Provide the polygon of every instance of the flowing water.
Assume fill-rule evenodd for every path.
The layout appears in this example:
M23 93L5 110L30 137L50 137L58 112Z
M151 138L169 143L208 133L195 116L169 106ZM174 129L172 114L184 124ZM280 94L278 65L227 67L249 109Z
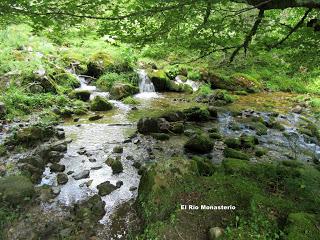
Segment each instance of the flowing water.
M92 122L88 121L88 116L81 117L78 122L68 121L62 126L65 131L66 137L72 139L64 158L59 162L67 167L64 172L68 174L68 181L66 184L59 186L61 190L53 205L64 205L69 206L88 197L98 193L97 185L108 180L112 184L116 185L117 182L122 181L123 185L108 195L101 198L106 204L106 214L100 222L105 224L109 223L110 217L118 206L133 199L137 196L137 190L140 178L136 170L132 165L134 161L147 161L145 149L136 144L132 143L128 138L136 129L134 122L128 120L127 116L131 109L129 105L124 104L120 101L112 100L108 100L114 105L114 109L104 114L104 118L96 122ZM154 87L144 71L140 69L139 73L140 79L140 93L137 98L144 99L153 98L159 96L154 92ZM109 92L102 92L94 86L88 85L88 79L84 76L77 76L81 84L79 89L83 90L87 90L91 92L91 99L97 96L108 98ZM118 174L112 174L112 170L105 162L109 157L113 158L120 157L124 169L122 173ZM55 173L50 173L50 165L45 170L41 185L58 186ZM74 176L87 170L91 171L89 177L75 181ZM113 153L113 148L117 146L123 146L123 154Z

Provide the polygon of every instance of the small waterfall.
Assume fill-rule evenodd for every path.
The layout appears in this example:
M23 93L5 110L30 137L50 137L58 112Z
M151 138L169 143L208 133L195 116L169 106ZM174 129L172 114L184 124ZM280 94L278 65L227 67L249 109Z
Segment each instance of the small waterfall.
M139 78L140 80L139 85L140 93L149 92L155 92L155 88L153 84L149 78L145 70L142 69L138 71Z

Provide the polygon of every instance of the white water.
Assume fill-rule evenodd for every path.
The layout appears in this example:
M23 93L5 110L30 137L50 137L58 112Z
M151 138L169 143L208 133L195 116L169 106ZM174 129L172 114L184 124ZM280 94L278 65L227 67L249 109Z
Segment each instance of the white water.
M138 71L139 78L140 80L139 85L140 93L147 92L155 92L155 88L152 82L149 78L145 70L142 69Z

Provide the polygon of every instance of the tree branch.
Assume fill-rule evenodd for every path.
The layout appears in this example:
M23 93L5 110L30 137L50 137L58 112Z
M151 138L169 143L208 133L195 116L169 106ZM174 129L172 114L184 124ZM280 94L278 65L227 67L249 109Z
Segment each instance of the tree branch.
M312 10L310 7L305 13L298 23L292 28L291 29L289 33L281 40L275 44L271 46L269 46L269 49L278 47L280 45L284 42L296 31L302 26L304 22L308 15Z
M250 43L257 32L258 28L261 23L263 18L264 18L264 10L260 8L258 16L251 30L247 35L243 43L238 47L235 50L232 54L230 58L230 63L233 62L234 59L238 53L243 47L246 55L247 51L247 50Z

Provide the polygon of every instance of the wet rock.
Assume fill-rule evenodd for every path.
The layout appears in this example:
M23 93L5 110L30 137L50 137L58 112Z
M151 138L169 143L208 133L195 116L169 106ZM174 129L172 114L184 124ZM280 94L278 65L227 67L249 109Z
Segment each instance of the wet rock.
M209 235L208 233L209 240L215 240L221 238L224 232L224 230L222 228L218 227L214 227L209 229Z
M123 166L120 160L118 159L108 158L106 162L108 166L110 166L112 169L113 174L119 174L119 173L123 172Z
M136 139L132 142L135 144L141 143L140 142L140 140L138 139Z
M63 158L64 154L60 152L56 151L49 151L47 155L49 162L53 162L54 163L58 162Z
M69 171L68 170L67 175L70 175L74 173L74 171Z
M295 106L292 110L293 113L301 114L303 110L303 107L299 105Z
M104 182L98 185L97 188L100 196L104 196L108 195L113 192L113 191L117 189L117 186L116 186L112 184L108 181Z
M80 150L76 152L80 155L84 155L88 152L86 150L82 149L80 149Z
M134 157L130 155L129 154L126 158L128 160L132 160L130 161L134 160Z
M98 161L94 158L89 158L89 162L95 162Z
M74 118L73 121L75 122L79 122L80 118Z
M131 165L137 169L140 169L141 167L141 163L139 162L135 162Z
M37 183L41 178L43 170L42 168L36 167L30 164L24 164L20 166L21 171L27 175L29 175L31 176L30 180L31 179L33 183Z
M77 180L88 178L89 178L90 174L90 171L89 170L85 170L73 176L74 179Z
M77 90L73 90L75 91L71 92L70 97L71 97L84 101L89 101L91 93L87 90L83 90L79 89Z
M103 118L103 116L101 115L96 115L89 117L89 119L87 120L92 121L96 121Z
M184 147L186 151L200 153L210 153L213 148L213 144L211 140L208 136L204 135L195 135L189 139L186 143Z
M0 102L0 119L3 119L5 117L6 113L6 107L4 103L2 102Z
M52 192L55 196L56 195L60 194L61 190L62 189L58 186L54 186L53 188L52 186Z
M126 83L115 83L110 90L110 95L112 99L119 100L132 95L139 93L139 88L130 84Z
M51 171L54 172L63 172L65 170L65 166L57 163L53 163L50 167Z
M58 173L57 176L57 183L60 185L66 184L68 181L68 176L66 174L62 173Z
M88 187L90 187L93 181L94 180L90 180L84 184Z
M129 188L129 191L133 191L137 190L137 187L133 186Z
M104 98L100 96L96 96L91 102L91 106L90 107L92 111L108 111L112 109L113 107L113 105Z
M58 131L56 135L58 139L63 140L61 139L65 139L65 133L62 129L62 131Z
M117 146L113 148L113 153L123 153L123 147L121 146Z
M148 72L148 76L151 81L154 85L157 92L162 92L168 90L169 86L169 81L170 81L166 74L163 70L153 70Z
M120 181L116 182L116 187L119 188L123 185L123 181Z
M12 176L14 175L10 176L4 177L0 179L0 197L1 201L13 206L16 206L25 203L33 197L35 192L33 186L33 185L29 178L22 176Z
M96 167L92 167L91 170L98 170L102 168L102 166L94 166Z

